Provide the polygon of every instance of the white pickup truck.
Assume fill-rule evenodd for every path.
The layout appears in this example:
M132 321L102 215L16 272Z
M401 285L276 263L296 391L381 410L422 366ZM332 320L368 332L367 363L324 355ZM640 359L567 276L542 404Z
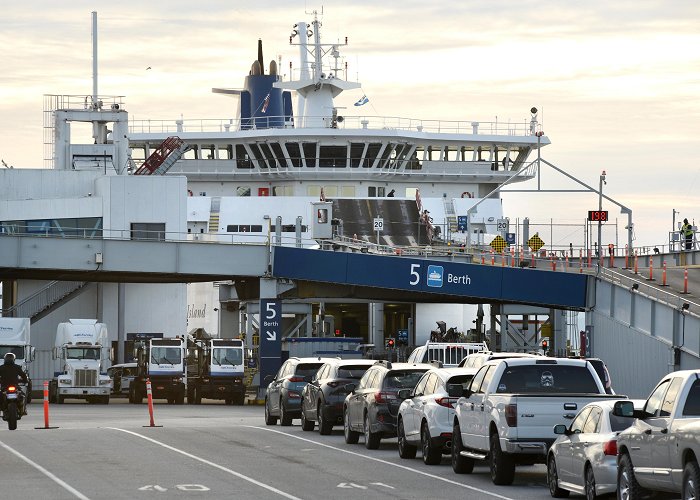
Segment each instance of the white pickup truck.
M493 484L505 485L513 483L516 464L531 464L544 461L549 448L556 438L553 429L556 424L569 424L581 408L591 401L612 398L620 399L624 396L606 394L605 389L592 365L584 360L542 357L493 360L484 364L466 389L459 385L447 386L450 397L460 397L456 404L453 424L452 465L455 473L471 473L476 460L488 460Z
M700 459L700 370L684 370L671 373L663 377L649 396L642 410L637 410L627 401L615 403L613 414L621 416L633 416L637 418L633 425L618 435L618 472L617 477L618 497L633 500L640 498L649 490L676 493L682 493L682 499L697 498L700 491L700 469L698 463Z

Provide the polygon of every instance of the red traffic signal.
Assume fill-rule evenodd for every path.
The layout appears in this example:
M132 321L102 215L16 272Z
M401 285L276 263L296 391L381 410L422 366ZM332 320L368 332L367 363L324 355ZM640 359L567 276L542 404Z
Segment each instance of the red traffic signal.
M336 329L335 331L335 335L336 337L340 337L341 336L341 332L340 329Z
M545 338L544 337L541 341L541 346L543 350L547 350L548 346L548 340Z
M395 345L395 339L393 338L386 338L385 343L385 347L388 348L393 348Z

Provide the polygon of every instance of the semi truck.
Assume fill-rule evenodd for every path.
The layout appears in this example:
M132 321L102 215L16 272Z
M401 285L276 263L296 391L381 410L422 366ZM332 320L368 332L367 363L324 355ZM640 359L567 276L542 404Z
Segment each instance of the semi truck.
M244 405L246 389L244 383L245 347L241 339L198 338L190 337L188 344L187 373L187 398L189 404L201 404L202 398L224 400L226 404Z
M31 402L32 383L28 373L28 366L34 358L35 351L30 342L30 318L0 317L0 360L8 353L13 353L15 356L15 361L27 375L28 379L28 384L23 389L26 394L27 402Z
M186 392L186 371L185 356L186 342L184 338L177 337L173 338L153 338L134 342L134 358L137 364L137 373L129 388L129 402L139 404L147 394L146 382L150 380L153 399L166 399L171 404L183 404Z
M111 379L106 373L106 365L109 358L109 340L107 326L95 319L71 319L67 322L63 322L58 324L53 353L53 358L60 361L60 369L54 373L54 377L49 383L50 400L61 405L66 398L84 399L91 403L108 404L111 390Z

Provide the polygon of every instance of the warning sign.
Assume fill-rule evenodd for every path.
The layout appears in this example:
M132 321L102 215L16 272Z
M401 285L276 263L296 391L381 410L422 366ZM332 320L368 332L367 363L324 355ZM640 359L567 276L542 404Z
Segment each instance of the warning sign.
M540 238L538 234L536 234L530 238L527 242L529 247L534 251L537 252L541 247L545 245L545 242Z
M501 252L508 246L507 243L504 238L499 235L494 238L490 245L494 250L495 251L500 253Z

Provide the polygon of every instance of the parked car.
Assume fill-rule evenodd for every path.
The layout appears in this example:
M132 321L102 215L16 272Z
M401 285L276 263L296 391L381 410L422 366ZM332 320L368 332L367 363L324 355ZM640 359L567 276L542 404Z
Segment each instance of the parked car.
M459 367L476 368L480 368L485 363L493 359L502 359L526 357L534 357L538 354L517 352L503 352L482 351L470 354L463 358L458 365Z
M399 456L408 459L416 457L417 446L421 448L423 462L428 465L436 465L440 463L443 454L451 453L452 429L452 422L454 418L454 405L458 398L448 396L446 384L461 384L465 390L478 369L474 368L444 368L438 367L430 370L423 375L413 390L403 389L399 391L399 399L403 400L399 408L397 427Z
M137 363L124 363L122 364L117 364L113 365L107 369L107 374L112 380L112 386L111 393L115 395L128 395L130 384L137 374Z
M547 480L551 496L558 498L568 496L570 492L584 495L590 500L598 496L615 492L617 488L616 480L617 472L617 435L634 423L634 417L613 416L614 403L618 400L607 400L589 403L581 409L569 426L561 424L554 426L554 433L559 436L549 450L547 461Z
M301 393L304 387L308 383L319 368L332 358L307 358L291 357L283 363L275 377L267 376L263 382L269 383L265 399L265 424L274 426L279 418L281 426L289 426L294 418L301 418Z
M366 449L377 449L382 438L395 437L398 412L401 401L398 395L399 390L404 389L412 390L425 372L433 367L427 364L393 363L386 361L377 361L365 373L357 385L348 383L347 388L349 392L344 402L343 412L344 418L344 433L346 443L353 444L358 442L360 434L364 434Z
M357 383L374 362L373 360L361 359L333 359L321 366L310 382L306 385L302 391L301 415L302 429L306 431L312 431L317 421L320 435L326 435L330 434L334 425L343 423L343 404L348 393L346 386L350 383Z

